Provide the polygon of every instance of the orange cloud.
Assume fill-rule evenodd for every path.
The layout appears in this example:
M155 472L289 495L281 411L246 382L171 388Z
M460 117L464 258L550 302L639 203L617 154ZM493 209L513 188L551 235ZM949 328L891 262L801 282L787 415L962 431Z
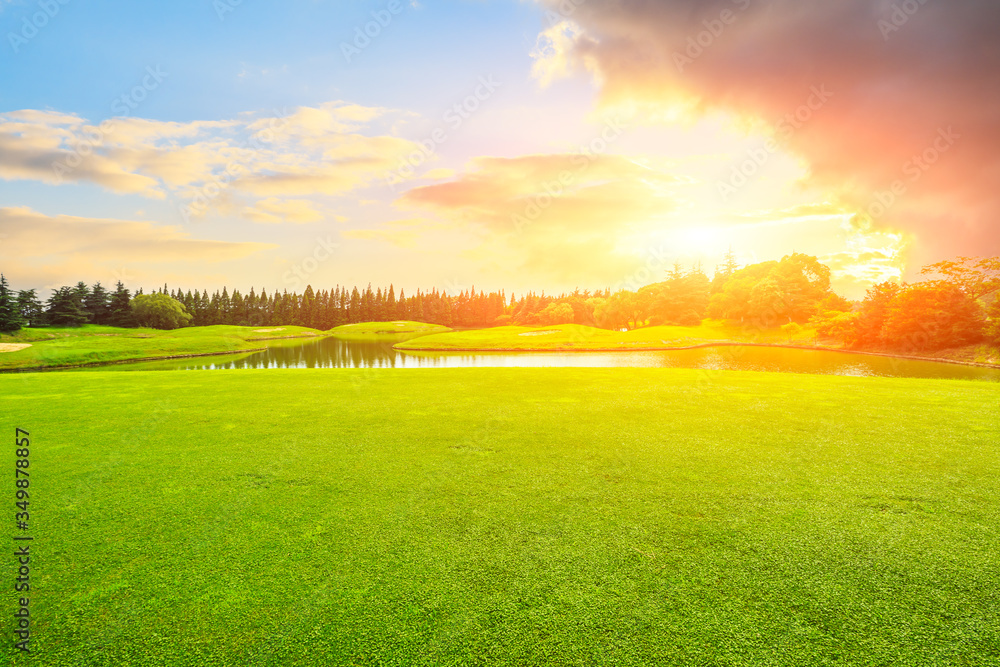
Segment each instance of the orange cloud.
M485 235L484 247L488 247L497 261L515 271L530 271L558 281L591 285L620 282L638 261L633 253L616 249L622 236L665 223L678 204L674 190L687 181L668 172L618 155L553 154L508 158L482 157L474 159L464 173L450 181L412 188L396 202L399 207L432 212L457 229L478 230Z
M481 157L473 160L468 171L454 180L411 189L400 198L397 204L434 210L455 221L483 225L496 232L522 232L529 227L549 227L566 234L616 231L662 217L676 207L672 188L684 181L672 174L649 167L623 157L610 155L557 154L553 155L533 155L516 158Z
M700 115L716 109L767 123L793 151L809 159L811 183L829 189L855 210L875 213L859 229L896 229L915 236L912 250L915 265L959 254L981 254L984 248L1000 249L1000 206L994 193L1000 190L1000 124L1000 50L995 47L1000 29L1000 5L990 0L967 0L961 3L919 3L916 11L900 17L899 4L883 0L773 0L769 2L677 0L587 0L573 14L574 26L546 31L536 52L536 74L542 82L576 71L590 71L602 88L602 104L630 109L649 119L670 117L664 110L679 107ZM554 10L559 0L538 0ZM814 91L826 90L820 103Z

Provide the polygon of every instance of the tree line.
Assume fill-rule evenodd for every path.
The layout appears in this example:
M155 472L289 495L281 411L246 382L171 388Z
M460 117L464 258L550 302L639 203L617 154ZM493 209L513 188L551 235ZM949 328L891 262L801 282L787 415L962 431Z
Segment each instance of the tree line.
M0 275L0 331L15 331L21 326L75 326L89 323L125 327L145 326L165 329L218 325L267 326L295 325L324 330L358 322L408 320L461 328L513 325L541 326L576 324L619 330L658 325L696 326L708 318L738 323L749 329L771 329L782 325L815 327L819 335L853 349L918 351L988 342L1000 344L1000 258L980 259L961 258L932 265L922 271L929 279L913 284L887 282L871 287L863 301L852 302L831 291L831 270L815 257L796 253L782 258L741 267L731 250L710 279L699 265L687 269L676 263L663 281L634 290L580 291L553 296L531 292L507 299L505 293L468 290L454 296L435 290L407 295L401 290L345 287L317 291L310 285L302 293L241 291L171 290L166 285L146 295L141 288L134 296L120 281L113 291L83 282L55 289L44 305L34 289L13 293Z
M112 292L98 283L90 287L83 282L53 290L45 305L40 301L36 290L10 291L5 278L0 277L0 331L15 331L22 326L75 326L93 324L123 327L151 326L167 329L185 326L237 325L241 326L294 325L326 330L345 324L373 321L409 320L463 327L491 326L515 301L508 303L503 292L478 292L473 288L456 296L449 296L435 289L408 296L401 290L397 296L394 287L374 290L370 285L364 290L342 288L317 291L310 285L302 293L251 291L245 295L225 288L209 296L207 290L170 290L167 285L146 295L141 288L134 295L119 281Z

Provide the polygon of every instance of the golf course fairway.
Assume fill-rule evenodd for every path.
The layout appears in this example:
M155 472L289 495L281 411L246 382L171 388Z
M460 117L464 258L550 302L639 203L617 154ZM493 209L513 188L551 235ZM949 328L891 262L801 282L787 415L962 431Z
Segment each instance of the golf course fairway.
M31 432L32 665L1000 665L1000 385L989 383L651 369L562 369L303 370L49 373L0 376L0 410L7 433L8 496L14 497L14 427ZM0 663L13 664L15 653L7 640ZM14 558L6 557L6 586L13 584Z

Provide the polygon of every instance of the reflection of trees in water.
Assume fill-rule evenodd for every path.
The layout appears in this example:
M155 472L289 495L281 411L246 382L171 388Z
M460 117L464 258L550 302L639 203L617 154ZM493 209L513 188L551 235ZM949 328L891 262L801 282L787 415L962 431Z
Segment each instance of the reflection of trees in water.
M240 369L283 368L358 368L367 369L449 365L443 358L406 356L392 347L398 340L377 342L369 341L344 340L330 337L316 342L286 347L274 347L216 367ZM464 358L459 365L475 365L473 357Z
M392 348L393 343L346 341L334 338L328 338L323 340L299 346L270 348L233 363L235 368L396 368L400 353Z
M569 353L404 353L393 349L394 341L373 342L327 338L299 345L273 348L234 359L208 358L169 363L172 369L356 368L364 369L432 367L647 367L700 369L709 373L731 370L759 371L831 375L971 379L1000 381L1000 370L834 352L746 346L706 348L665 352Z

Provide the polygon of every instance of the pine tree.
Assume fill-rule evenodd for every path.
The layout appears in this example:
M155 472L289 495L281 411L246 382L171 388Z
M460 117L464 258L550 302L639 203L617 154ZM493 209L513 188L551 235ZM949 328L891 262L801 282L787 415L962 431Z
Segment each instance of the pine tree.
M6 278L0 273L0 332L11 333L18 331L22 325L22 320L20 312L17 306L17 301L13 293L9 288Z
M249 325L257 326L261 324L261 320L258 309L258 298L253 287L251 287L250 293L244 299L244 303L245 319Z
M23 290L18 293L17 300L17 306L21 316L22 322L27 326L38 326L43 323L44 310L43 306L37 297L36 290L33 289L29 290Z
M725 261L721 266L717 266L715 274L711 284L711 294L715 294L722 291L730 278L739 270L739 265L731 246L724 257Z
M408 303L403 289L401 289L398 301L397 302L396 314L395 319L404 321L409 319L409 312Z
M108 320L110 313L108 306L109 296L99 281L90 290L84 301L85 309L89 314L91 322L97 324L108 324Z
M271 304L270 299L266 293L266 289L262 289L261 293L258 299L259 325L269 325L273 323L271 319Z
M131 327L135 326L131 305L131 296L129 290L125 287L121 281L117 281L115 290L110 296L107 319L109 325L120 327Z
M87 322L92 321L92 314L87 310L86 305L88 299L90 295L90 288L83 282L81 281L71 290L76 300L80 307L87 316Z
M386 320L392 320L397 318L397 308L396 299L394 291L394 287L391 283L386 300Z
M218 305L219 309L219 320L218 324L232 324L231 318L232 316L232 307L231 300L226 287L224 286L223 291L219 299Z
M348 321L353 324L361 322L361 296L356 286L352 291L348 311Z
M315 293L310 283L307 287L302 298L300 306L299 322L294 323L311 328L315 327Z
M374 295L370 282L366 290L362 295L361 300L361 305L360 322L370 322L374 321Z
M285 294L284 298L287 302L286 309L286 318L278 323L280 324L295 324L301 321L300 302L298 295L294 292L291 294Z
M247 322L245 318L245 305L244 300L239 291L234 289L230 302L231 306L231 312L229 320L230 324L241 326L245 326Z
M375 298L373 310L373 321L380 322L386 321L388 319L385 314L385 305L383 293L380 287L378 289Z
M76 289L65 286L53 291L52 295L49 299L46 314L49 323L58 326L78 326L88 323L89 317L83 306L83 300L79 286L83 285L83 293L87 292L86 285L79 283Z

